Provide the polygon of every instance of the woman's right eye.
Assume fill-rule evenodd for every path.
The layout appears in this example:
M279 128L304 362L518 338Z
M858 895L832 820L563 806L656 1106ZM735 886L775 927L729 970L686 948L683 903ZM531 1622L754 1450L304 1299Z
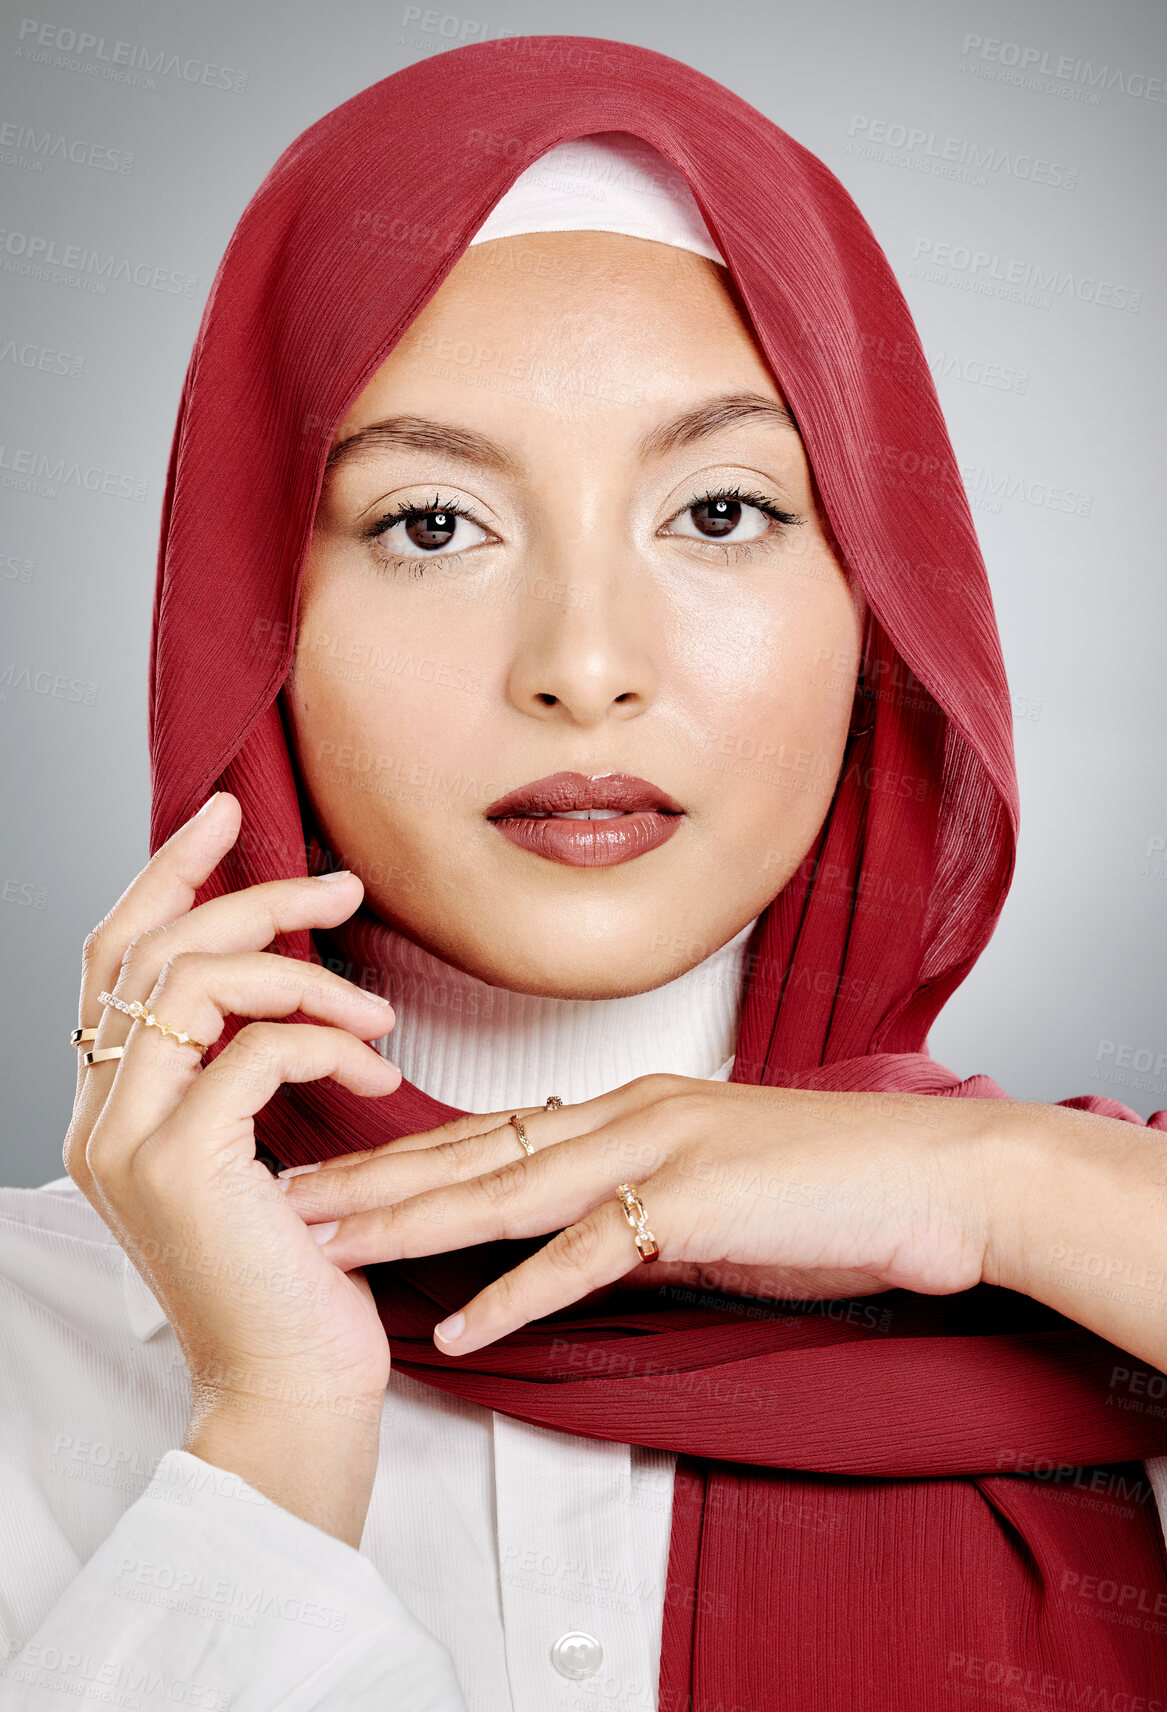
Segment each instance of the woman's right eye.
M372 536L386 552L396 558L431 558L450 555L480 544L488 538L488 532L462 512L452 507L404 508L385 519L372 531Z

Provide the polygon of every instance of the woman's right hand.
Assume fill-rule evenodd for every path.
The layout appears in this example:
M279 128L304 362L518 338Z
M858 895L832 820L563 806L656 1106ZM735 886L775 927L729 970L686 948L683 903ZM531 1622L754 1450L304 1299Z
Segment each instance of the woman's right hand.
M77 1098L63 1154L66 1169L114 1233L166 1311L191 1373L193 1410L184 1448L241 1476L273 1500L354 1545L359 1543L377 1459L381 1405L390 1366L387 1341L364 1274L339 1272L288 1202L281 1184L255 1156L253 1117L282 1085L330 1076L359 1095L384 1096L400 1085L400 1072L366 1044L391 1029L394 1013L382 1000L318 966L265 952L279 932L339 926L361 903L362 885L354 874L274 881L192 907L197 891L238 837L242 815L236 798L220 792L161 848L85 944L79 1023L99 1030L91 1047L125 1046L121 1059L79 1068ZM203 1069L200 1049L217 1041L227 1016L277 1020L297 1011L332 1027L253 1020ZM138 999L169 1028L190 1034L192 1044L181 1043L97 1001L106 989L128 1002Z

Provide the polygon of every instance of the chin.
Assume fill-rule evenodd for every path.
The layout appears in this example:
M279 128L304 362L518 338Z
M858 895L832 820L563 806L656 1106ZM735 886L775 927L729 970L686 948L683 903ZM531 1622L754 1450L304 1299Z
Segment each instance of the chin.
M530 967L520 974L508 969L480 976L492 985L531 995L568 1000L573 999L593 1000L626 997L664 984L682 971L672 969L656 979L646 980L644 966L613 968L610 964L602 969L582 962L577 966L560 962L556 967Z
M651 927L641 934L604 935L604 942L574 940L561 923L550 931L540 928L527 935L498 936L486 944L450 944L446 950L432 938L423 939L438 956L495 987L538 996L562 999L596 999L619 998L654 989L677 977L701 958L679 956L671 934Z

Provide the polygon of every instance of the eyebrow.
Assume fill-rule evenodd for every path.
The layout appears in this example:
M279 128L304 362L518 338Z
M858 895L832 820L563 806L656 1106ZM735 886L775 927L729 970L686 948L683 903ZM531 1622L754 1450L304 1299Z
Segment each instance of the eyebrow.
M765 421L797 433L797 424L787 408L760 394L745 392L718 396L704 402L650 431L639 443L638 449L642 459L657 457L691 444L743 422L754 420Z
M521 475L521 465L499 444L471 429L404 414L369 425L341 441L329 451L325 467L327 473L382 447L397 447L438 452L449 458L512 477ZM659 457L746 421L763 421L797 433L797 423L786 408L761 394L742 392L713 397L649 431L640 441L637 449L642 460Z

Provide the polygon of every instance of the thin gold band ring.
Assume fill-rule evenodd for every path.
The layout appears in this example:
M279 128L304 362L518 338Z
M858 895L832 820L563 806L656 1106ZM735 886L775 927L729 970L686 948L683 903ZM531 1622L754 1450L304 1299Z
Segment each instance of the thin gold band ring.
M517 1114L511 1114L507 1121L514 1129L525 1154L532 1157L535 1150L527 1135L522 1121ZM563 1102L560 1096L553 1094L546 1098L544 1109L550 1110L562 1109Z
M87 1068L99 1063L120 1059L124 1051L123 1045L85 1051L82 1055L82 1063Z

